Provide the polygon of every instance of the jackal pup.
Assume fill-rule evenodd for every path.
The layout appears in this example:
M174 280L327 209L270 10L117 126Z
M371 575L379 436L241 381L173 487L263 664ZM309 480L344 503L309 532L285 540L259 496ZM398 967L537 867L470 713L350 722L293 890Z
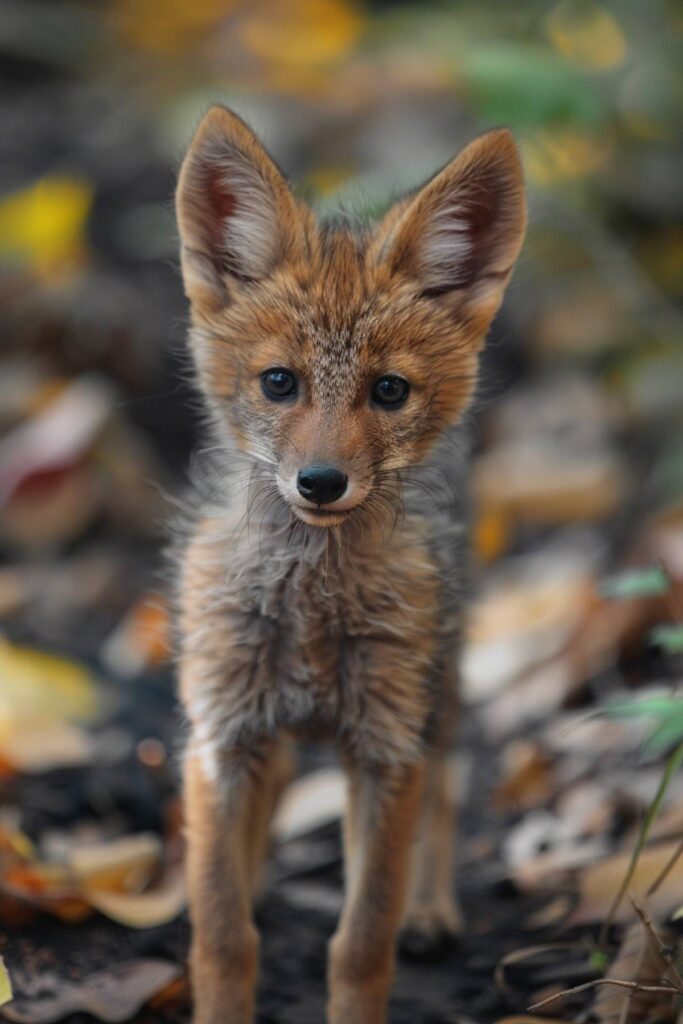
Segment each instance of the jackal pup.
M272 811L288 772L288 737L306 735L334 740L348 772L349 804L345 828L347 902L329 952L330 1024L381 1024L392 978L396 933L401 923L428 943L459 927L452 890L452 820L444 764L455 726L457 657L465 563L466 441L459 423L475 388L478 355L522 244L526 218L522 174L515 143L505 129L481 136L415 194L398 203L371 232L318 224L246 125L225 108L213 107L199 126L181 170L177 198L184 284L193 311L190 340L201 389L210 410L215 447L211 485L183 554L180 579L181 695L192 728L184 767L195 1024L247 1024L252 1021L258 949L252 906Z

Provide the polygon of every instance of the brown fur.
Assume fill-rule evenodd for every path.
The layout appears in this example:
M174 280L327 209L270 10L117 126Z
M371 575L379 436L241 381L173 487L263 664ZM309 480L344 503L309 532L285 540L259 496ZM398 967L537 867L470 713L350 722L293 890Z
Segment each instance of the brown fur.
M181 172L177 198L184 280L192 308L191 344L222 459L185 552L181 574L181 694L192 728L185 770L196 1024L248 1024L252 1019L258 943L250 906L266 844L268 821L287 770L282 734L311 734L336 741L349 770L349 811L346 825L347 901L331 950L329 1019L332 1024L380 1024L392 978L395 935L401 919L431 938L459 923L451 891L453 823L443 760L455 730L455 660L460 624L457 577L461 524L455 498L410 474L436 470L452 486L453 430L474 392L478 354L521 245L525 216L520 164L509 132L496 132L478 139L413 197L397 205L370 235L319 227L246 126L228 110L212 108L197 132ZM296 472L313 463L331 463L349 476L349 490L326 514L296 493ZM396 373L411 383L408 399L400 409L379 409L369 398L376 377ZM260 377L272 366L295 371L300 387L293 401L271 402L264 393Z

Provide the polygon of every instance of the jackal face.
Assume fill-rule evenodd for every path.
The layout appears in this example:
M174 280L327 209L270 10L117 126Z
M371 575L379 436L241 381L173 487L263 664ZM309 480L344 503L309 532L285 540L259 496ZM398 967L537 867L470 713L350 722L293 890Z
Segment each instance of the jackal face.
M335 526L370 502L391 502L387 482L421 461L446 428L457 421L470 400L476 382L478 354L504 292L524 237L525 207L521 165L511 134L503 129L478 138L419 191L394 206L374 230L359 234L344 227L320 227L309 209L292 195L282 175L248 127L230 111L214 106L201 123L182 166L177 196L183 278L192 313L191 342L201 385L225 434L224 440L275 482L278 495L299 519L313 526Z

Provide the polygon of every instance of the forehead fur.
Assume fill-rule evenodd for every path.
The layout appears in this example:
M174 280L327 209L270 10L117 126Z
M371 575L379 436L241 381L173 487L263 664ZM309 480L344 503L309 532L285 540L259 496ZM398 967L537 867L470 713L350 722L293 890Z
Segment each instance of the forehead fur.
M200 327L202 348L208 343L213 353L209 377L211 390L229 398L242 371L255 374L273 366L285 366L302 374L315 397L323 402L337 401L341 388L350 400L354 387L365 388L367 378L390 372L404 375L416 385L426 385L441 366L442 377L458 377L457 368L460 363L465 378L472 372L475 328L421 294L419 286L409 278L390 273L367 236L344 226L324 226L310 235L306 253L265 280L242 291L231 304L216 313Z

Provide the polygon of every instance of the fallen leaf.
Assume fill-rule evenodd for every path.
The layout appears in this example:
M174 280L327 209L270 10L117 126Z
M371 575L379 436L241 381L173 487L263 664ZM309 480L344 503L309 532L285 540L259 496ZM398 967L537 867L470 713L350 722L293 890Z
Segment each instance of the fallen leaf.
M99 509L101 485L98 475L92 471L85 461L102 435L114 405L114 391L106 382L94 376L83 376L64 387L34 413L0 441L0 497L2 536L11 544L29 549L49 546L76 537Z
M622 939L615 960L606 968L605 977L636 983L646 986L659 986L664 978L670 982L674 981L669 965L659 953L641 921L636 919L627 929ZM605 985L598 988L592 1008L592 1016L602 1024L612 1024L615 1020L622 1024L639 1024L644 1020L669 1019L672 1008L673 994L666 995L660 992L628 991L616 986ZM674 937L668 932L662 939L668 945Z
M342 816L346 799L346 782L343 773L337 769L322 769L305 775L290 785L285 791L273 822L273 833L276 839L286 840L311 831Z
M564 1024L559 1018L552 1018L540 1017L536 1015L532 1016L526 1015L518 1015L500 1019L495 1024Z
M552 546L536 554L512 559L498 572L488 588L471 609L462 669L465 700L474 703L489 698L533 667L549 659L560 652L594 600L594 582L590 567L591 554L569 543L566 548Z
M0 719L0 758L9 770L26 774L40 773L57 768L84 766L92 762L94 755L94 740L84 730L76 725L58 720L43 718L10 723Z
M0 676L3 686L0 690L0 720L13 722L22 718L33 718L56 717L63 721L73 720L90 721L96 716L98 709L98 698L93 678L88 669L73 660L30 648L15 645L0 636Z
M659 646L668 654L678 654L683 653L683 625L668 624L658 626L653 629L650 634L651 641Z
M619 22L613 14L603 6L590 1L579 6L567 1L552 5L544 20L545 31L555 49L565 58L590 71L603 71L615 68L623 62L628 52L628 43Z
M10 977L2 957L0 957L0 1006L4 1005L12 999L12 987Z
M648 889L659 877L676 852L679 844L677 840L669 842L662 842L647 848L641 853L629 890L633 898L646 904L650 913L657 918L666 916L676 906L683 888L683 858L678 858L673 864L665 879L653 894L646 897ZM584 868L578 878L580 902L571 919L573 924L603 919L608 912L626 874L631 860L631 851L626 851L603 859ZM630 906L623 900L615 917L615 921L628 921L632 914Z
M99 712L99 697L91 673L83 666L69 659L13 644L0 637L0 759L9 770L32 773L63 766L76 766L86 764L92 760L94 747L92 738L76 723L92 721Z
M79 921L96 909L117 922L136 928L152 927L174 920L184 908L186 901L184 877L177 858L170 862L158 881L150 888L145 888L161 859L161 840L150 832L74 847L57 861L38 860L32 848L23 851L10 841L0 846L0 889L7 894L68 921Z
M87 453L98 438L114 406L114 390L107 384L95 376L84 376L65 387L35 415L4 437L0 443L0 505L6 505L14 494L34 475L61 470L74 465Z
M507 689L495 696L482 710L486 732L490 740L498 742L504 737L534 723L549 719L563 704L571 690L573 679L571 667L564 658L557 658L534 668L510 684Z
M554 790L555 781L552 769L552 760L539 744L520 740L507 743L503 753L503 780L495 789L492 798L492 805L498 809L512 808L521 809L528 809L546 801Z
M478 461L475 473L475 491L483 507L529 523L550 525L603 520L617 509L628 491L625 469L618 458L606 451L563 453L554 445L523 440L506 442L489 452Z
M280 67L300 73L302 69L317 69L342 58L356 42L363 28L363 19L357 6L347 0L297 0L296 4L284 3L279 0L266 0L261 4L253 6L239 24L239 37L246 50L258 56L270 66Z
M670 588L670 580L662 568L658 565L628 570L603 580L600 585L600 594L604 597L614 599L628 599L636 597L650 597L665 594Z
M90 891L95 889L132 891L142 889L148 882L152 872L159 864L162 853L161 839L154 833L146 832L97 843L74 847L69 851L67 863L76 880Z
M137 602L106 640L101 652L102 661L109 670L124 678L133 677L148 668L158 666L169 659L171 647L171 628L169 610L161 595L154 594L145 596Z
M175 865L169 868L155 887L147 891L134 893L111 891L89 886L83 886L83 893L90 905L101 913L120 924L133 928L141 929L155 927L172 922L184 910L187 900L184 869Z
M593 862L605 853L606 841L604 836L584 838L576 832L577 823L547 811L537 810L526 814L522 820L508 832L504 842L504 853L506 862L510 867L515 881L521 888L532 891L549 886L548 880L556 875Z
M46 177L0 200L0 255L29 264L32 270L49 282L63 277L65 273L82 262L87 252L85 229L93 199L94 191L91 183L82 178L53 175Z
M167 961L149 958L123 962L92 974L79 983L73 983L47 973L31 979L28 988L32 991L22 996L18 996L2 1010L5 1017L16 1024L55 1024L74 1013L85 1012L101 1021L115 1024L131 1020L147 1002L178 978L181 972L178 966Z

